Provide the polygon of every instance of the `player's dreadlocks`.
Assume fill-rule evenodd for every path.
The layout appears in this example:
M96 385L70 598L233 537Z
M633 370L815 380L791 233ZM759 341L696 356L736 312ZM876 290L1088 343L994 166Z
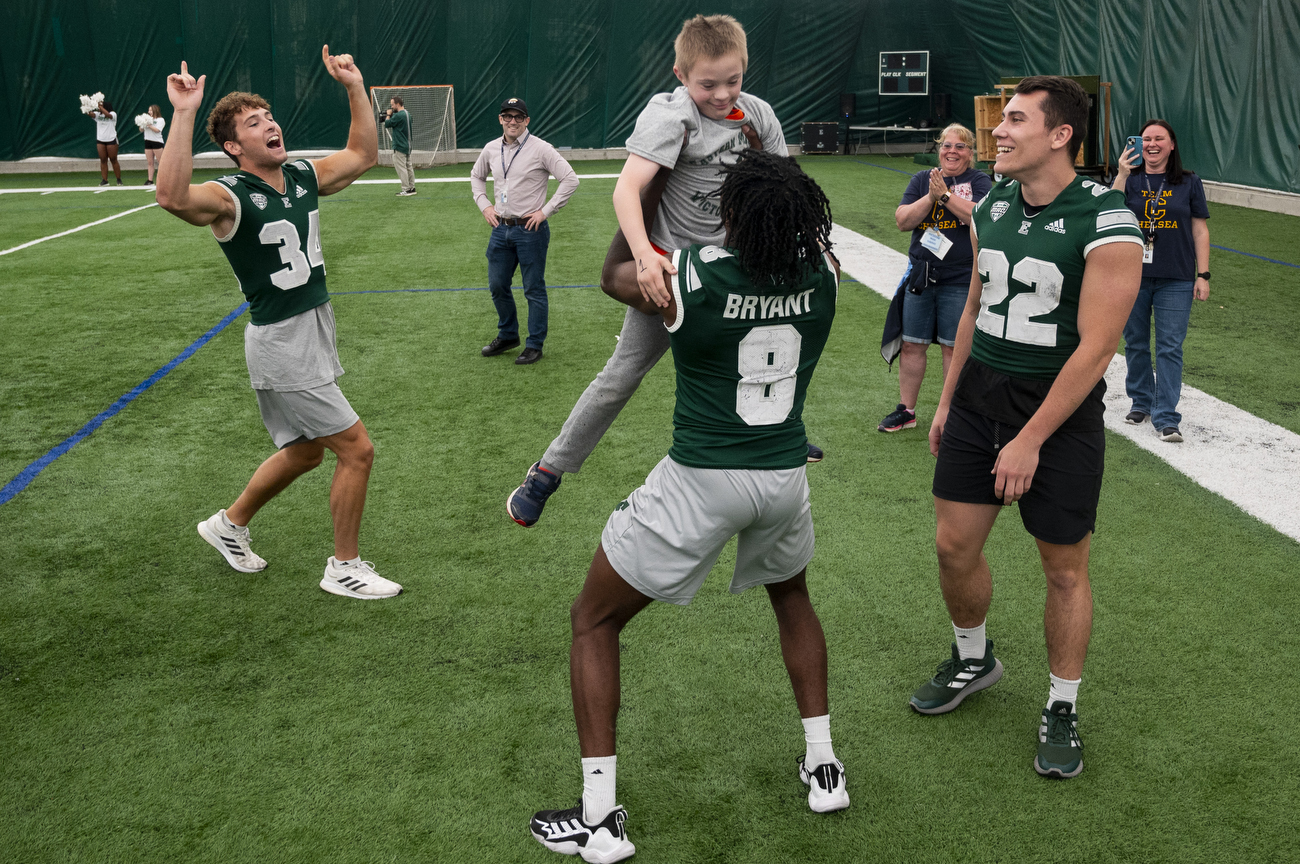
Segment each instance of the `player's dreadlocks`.
M823 249L829 251L832 219L829 203L821 188L802 171L794 159L760 150L745 150L735 164L723 167L725 178L720 191L720 216L728 231L727 245L736 251L742 266L757 286L798 283L820 264Z

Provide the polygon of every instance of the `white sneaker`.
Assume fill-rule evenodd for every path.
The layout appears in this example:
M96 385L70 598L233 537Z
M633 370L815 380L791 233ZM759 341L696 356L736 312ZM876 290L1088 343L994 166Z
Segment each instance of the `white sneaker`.
M624 823L628 815L621 805L616 806L600 823L589 825L583 821L583 805L581 799L576 807L565 810L538 811L530 821L530 834L549 850L566 855L577 855L590 864L611 864L635 855L635 845L628 839Z
M228 528L223 519L226 511L222 509L205 521L197 524L197 531L202 538L220 552L230 566L237 571L247 573L258 572L266 568L267 562L250 550L250 534L247 527Z
M837 760L817 766L810 771L804 763L804 756L798 758L800 780L809 787L808 802L811 810L820 813L832 812L850 807L843 764Z
M332 555L328 560L320 586L326 592L356 599L382 599L396 596L402 592L402 585L379 576L373 568L373 563L364 561L354 565L349 565L338 561Z

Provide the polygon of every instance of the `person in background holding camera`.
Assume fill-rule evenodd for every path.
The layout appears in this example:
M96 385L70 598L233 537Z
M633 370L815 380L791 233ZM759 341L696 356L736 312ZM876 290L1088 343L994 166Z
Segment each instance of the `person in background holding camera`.
M101 171L101 186L108 186L107 164L111 160L118 186L122 185L121 170L118 161L118 142L116 128L117 114L113 109L111 101L105 99L100 102L95 111L89 115L96 121L96 132L97 148Z
M408 197L416 194L415 181L410 162L410 149L411 130L409 113L404 109L404 102L400 96L395 96L390 99L390 106L385 113L383 124L391 136L393 156L393 164L399 178L401 189L396 193L398 197Z
M899 374L900 404L877 425L880 432L896 432L916 426L916 405L927 365L928 346L937 339L941 346L943 374L947 374L960 320L971 284L972 250L968 225L975 205L993 188L988 176L974 168L975 140L972 131L955 122L944 129L939 138L939 168L918 172L910 182L895 213L898 230L913 232L909 252L909 273L900 289L902 309L901 353Z
M1125 421L1136 426L1150 419L1164 442L1183 442L1177 409L1181 391L1183 344L1188 328L1193 297L1204 302L1209 296L1209 213L1202 183L1197 175L1183 168L1174 131L1168 122L1158 119L1148 121L1142 129L1140 154L1127 147L1121 156L1112 188L1125 192L1127 206L1137 216L1145 238L1141 288L1123 333L1127 366L1126 391L1133 403ZM1153 316L1156 342L1155 374L1153 378L1150 338ZM1144 171L1132 173L1138 165Z
M149 106L148 113L152 119L149 124L140 128L143 134L147 168L147 178L144 185L154 185L154 176L159 163L159 158L164 147L163 130L167 122L161 114L160 105L154 104Z

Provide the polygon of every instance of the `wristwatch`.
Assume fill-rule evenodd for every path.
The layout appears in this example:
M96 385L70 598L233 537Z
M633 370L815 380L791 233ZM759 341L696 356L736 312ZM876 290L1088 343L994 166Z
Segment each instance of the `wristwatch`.
M1204 271L1206 272L1196 273L1197 278L1204 278L1208 283L1211 275L1209 271Z
M951 196L950 192L946 191L943 195L938 198L938 203L944 204L948 201Z

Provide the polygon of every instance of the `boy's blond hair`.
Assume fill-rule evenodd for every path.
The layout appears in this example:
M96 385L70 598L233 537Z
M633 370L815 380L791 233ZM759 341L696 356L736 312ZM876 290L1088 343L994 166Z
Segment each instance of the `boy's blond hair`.
M675 53L675 66L683 76L689 75L691 69L699 60L716 58L733 53L740 57L743 73L748 67L747 37L743 27L734 17L724 14L706 15L698 15L684 22L681 30L674 43Z

